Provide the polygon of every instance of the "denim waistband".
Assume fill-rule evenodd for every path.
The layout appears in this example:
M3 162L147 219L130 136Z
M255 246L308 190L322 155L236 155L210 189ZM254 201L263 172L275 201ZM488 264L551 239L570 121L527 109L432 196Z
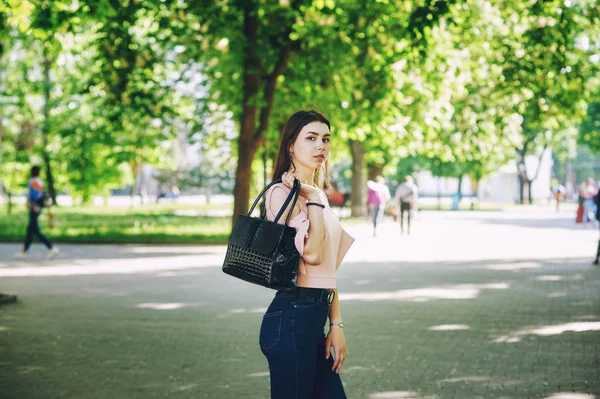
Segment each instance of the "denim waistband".
M323 301L331 305L335 297L335 291L331 289L314 288L300 287L296 287L291 289L285 290L279 290L276 295L277 296L297 298L308 297L315 298Z

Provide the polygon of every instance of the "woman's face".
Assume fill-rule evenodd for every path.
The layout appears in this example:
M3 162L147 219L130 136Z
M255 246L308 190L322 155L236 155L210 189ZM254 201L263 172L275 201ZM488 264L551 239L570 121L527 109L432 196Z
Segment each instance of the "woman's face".
M295 141L290 148L293 160L296 165L300 164L308 168L317 169L321 167L329 156L330 146L330 131L326 124L319 122L311 122L303 127L299 133Z

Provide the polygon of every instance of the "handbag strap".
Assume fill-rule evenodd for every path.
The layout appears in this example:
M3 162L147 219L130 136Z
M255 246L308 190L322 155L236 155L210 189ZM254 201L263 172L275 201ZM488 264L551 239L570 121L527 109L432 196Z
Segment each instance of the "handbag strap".
M294 179L293 186L284 203L274 220L276 224L287 208L290 202L293 200L290 212L288 214L285 222L286 226L289 222L292 213L297 201L299 195L300 189L300 183L298 179ZM249 211L247 216L251 215L262 196L274 185L282 182L280 178L272 182L266 186L263 190L257 197L255 201Z

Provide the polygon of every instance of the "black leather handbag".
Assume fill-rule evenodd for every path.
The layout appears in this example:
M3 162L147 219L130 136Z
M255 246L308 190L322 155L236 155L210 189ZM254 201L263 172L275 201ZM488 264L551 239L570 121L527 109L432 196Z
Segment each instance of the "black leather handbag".
M294 243L296 232L295 228L288 226L289 220L297 201L300 190L300 183L296 178L293 186L282 207L273 221L250 217L260 199L272 185L282 182L278 179L267 185L256 199L247 215L239 215L237 219L229 240L227 251L222 269L225 273L251 283L278 290L293 288L297 283L300 255ZM284 225L277 223L291 202L291 207Z

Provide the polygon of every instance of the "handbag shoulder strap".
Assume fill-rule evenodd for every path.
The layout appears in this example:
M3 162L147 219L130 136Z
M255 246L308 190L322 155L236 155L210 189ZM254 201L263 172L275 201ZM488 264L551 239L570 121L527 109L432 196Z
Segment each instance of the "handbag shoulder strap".
M283 205L276 216L273 222L277 223L285 211L292 200L293 200L292 205L288 214L286 220L285 224L288 224L292 213L297 201L299 195L300 189L300 182L295 178L294 184ZM249 211L247 216L250 216L254 210L260 200L265 193L274 185L282 182L280 178L272 182L266 186L263 190L257 197Z

